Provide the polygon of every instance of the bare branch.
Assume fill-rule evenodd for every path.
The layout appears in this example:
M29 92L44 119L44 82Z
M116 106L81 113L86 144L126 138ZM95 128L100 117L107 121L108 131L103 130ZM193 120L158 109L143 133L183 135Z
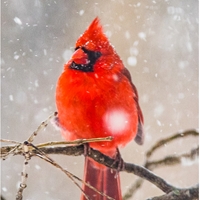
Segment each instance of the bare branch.
M183 132L174 134L173 136L163 139L159 141L146 153L146 157L149 158L155 150L159 148L160 147L161 147L165 144L175 140L176 139L185 137L190 136L199 136L199 133L195 130L190 130Z
M160 160L154 161L149 161L149 159L154 152L159 148L163 147L164 144L171 142L179 138L183 138L189 136L199 136L199 133L195 130L189 130L181 133L177 133L172 136L169 137L161 140L156 143L146 154L146 161L144 165L145 168L153 170L154 169L158 167L165 166L169 166L177 164L180 164L183 160L184 159L188 159L193 160L197 158L199 153L199 147L193 149L188 153L181 154L177 156L171 155L172 156L168 156ZM139 178L139 179L134 182L129 188L127 192L125 194L123 199L127 200L127 199L131 198L136 191L137 190L141 187L144 181L144 180Z
M31 135L27 140L29 143L33 142L34 138L38 135L39 131L40 131L46 127L50 121L52 119L56 117L58 113L56 112L54 112L54 113L50 115L47 119L40 124L40 126L38 126L38 127Z
M147 160L144 167L129 163L124 163L124 167L120 170L128 173L132 173L143 179L138 179L138 180L124 197L124 199L130 198L131 194L139 188L142 184L144 180L146 180L157 186L160 189L166 194L159 197L153 197L152 200L178 199L196 199L197 195L198 186L190 188L178 188L168 183L163 179L150 171L146 168L153 169L159 166L166 165L170 165L180 163L182 158L194 159L198 154L198 148L196 148L187 153L181 154L178 156L169 156L161 160L155 161L150 162ZM79 156L84 154L84 145L70 146L68 142L50 142L48 143L39 144L35 146L30 143L29 152L29 156L38 156L57 167L61 169L64 173L69 174L50 158L46 154L59 154L66 155ZM114 169L119 170L119 164L116 160L109 157L94 149L89 149L88 156L95 160L95 161ZM17 145L9 146L5 146L1 148L1 157L5 158L4 157L8 155L24 155L23 143L17 143L16 141ZM195 131L187 131L181 134L176 134L173 136L160 141L147 153L148 159L150 155L151 156L154 151L162 145L175 139L186 136L191 135L197 136L199 134ZM80 141L76 141L73 143L83 144L88 141L82 140ZM110 140L113 138L102 138ZM70 175L73 180L74 176L73 176ZM33 138L31 136L31 141Z
M75 144L76 145L80 145L88 143L96 142L107 141L112 141L113 138L110 136L107 137L99 138L80 139L79 139L71 141L64 141L54 142L50 142L44 143L37 145L38 148L50 146L54 146L69 145Z
M124 163L124 169L123 171L130 173L132 173L152 183L162 190L163 192L168 193L171 191L179 189L171 185L161 178L157 176L147 169L143 167L134 164L128 163ZM91 150L88 156L95 160L97 162L105 165L108 167L118 170L119 163L115 160L103 154L96 150L92 149ZM44 152L50 154L54 153L54 152L63 154L64 153L66 155L82 155L84 152L84 148L82 144L81 146L77 146L49 148L41 149Z
M114 200L114 199L104 193L99 191L95 188L89 184L85 182L81 179L74 175L68 171L64 169L57 163L46 154L45 153L41 151L42 150L36 147L34 147L37 152L37 156L43 159L53 165L57 168L58 168L68 176L74 183L82 192L84 194L85 198L89 200L89 198L88 197L80 186L75 180L75 179L87 186L96 192L110 200ZM102 139L101 140L102 142Z
M197 185L195 186L190 188L175 190L167 194L157 197L150 198L147 200L195 200L199 199L199 185Z
M130 173L132 173L152 183L162 190L163 192L168 193L178 188L175 187L171 185L161 178L157 176L147 169L141 166L129 163L124 163L124 169L123 171ZM84 147L85 146L81 145L80 146L54 147L48 147L39 148L40 150L46 154L58 154L71 155L75 156L82 155L84 152ZM91 150L88 156L95 160L95 161L105 165L108 167L118 170L119 163L115 160L103 154L96 150L92 149ZM38 153L33 149L31 153L33 157L34 156ZM18 152L14 154L20 154L23 152L18 151Z
M193 160L198 157L199 153L199 147L193 149L188 153L181 154L177 156L171 155L167 156L163 159L155 161L147 162L146 161L145 168L153 170L154 169L158 167L165 166L169 166L182 163L182 161L184 158L189 160Z
M123 200L126 200L132 197L135 192L141 187L144 181L144 179L140 178L136 180L129 188L123 196Z

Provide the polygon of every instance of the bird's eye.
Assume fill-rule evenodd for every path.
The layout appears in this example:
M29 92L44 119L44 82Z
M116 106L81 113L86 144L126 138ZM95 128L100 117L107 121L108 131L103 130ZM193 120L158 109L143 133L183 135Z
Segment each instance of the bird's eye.
M94 53L94 57L97 58L98 58L102 55L101 52L97 51L95 52Z

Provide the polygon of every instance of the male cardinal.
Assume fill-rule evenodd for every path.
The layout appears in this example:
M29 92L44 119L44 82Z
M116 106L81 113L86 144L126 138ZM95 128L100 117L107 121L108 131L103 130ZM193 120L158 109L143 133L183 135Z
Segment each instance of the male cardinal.
M100 142L90 143L89 146L97 150L110 157L115 158L119 147L125 145L133 139L139 144L143 144L144 136L142 127L143 123L143 116L138 101L138 94L136 88L132 82L129 71L125 68L120 58L104 33L98 18L95 18L86 31L78 39L75 46L75 51L70 60L64 66L64 70L58 80L56 91L56 102L58 113L58 122L62 132L63 137L68 140L95 138L112 136L113 140ZM119 176L118 172L97 163L86 156L85 162L84 181L88 183L99 191L116 200L122 200ZM107 199L107 197L99 194L84 184L83 190L89 199L102 200ZM80 199L87 199L84 195Z

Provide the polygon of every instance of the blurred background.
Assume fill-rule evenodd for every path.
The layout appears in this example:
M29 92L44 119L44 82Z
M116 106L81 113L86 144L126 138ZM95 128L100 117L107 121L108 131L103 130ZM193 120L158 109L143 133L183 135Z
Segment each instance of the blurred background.
M1 125L1 137L22 142L27 139L40 123L56 110L55 103L55 88L57 80L63 69L63 65L70 57L73 51L76 40L85 30L97 15L100 19L106 34L132 75L132 79L138 90L140 98L140 104L143 111L145 122L144 127L146 138L143 146L139 146L133 142L129 143L125 148L120 150L125 161L141 165L145 162L145 153L156 141L181 131L198 128L198 95L199 76L198 65L198 1L194 0L187 1L173 0L145 0L141 1L131 0L90 1L80 0L75 1L57 0L6 0L1 3L2 8L1 21L2 30L1 35L2 47L1 70L1 110L2 114ZM24 192L24 199L34 200L39 199L55 200L72 199L79 199L80 191L62 172L40 159L34 157L29 161L27 187ZM7 200L14 199L20 182L23 162L23 157L14 155L1 163L1 193ZM188 187L198 183L198 161L170 167L163 167L153 171L175 186L182 187ZM155 154L154 159L160 159L167 155L177 155L188 151L198 145L198 138L189 137L185 139L181 139L165 146ZM83 157L51 156L63 167L81 178L83 171ZM45 131L40 132L33 144L50 141L59 141L63 139L58 131L50 124ZM160 190L150 183L146 182L132 199L139 200L162 194ZM121 181L123 194L127 191L128 187L138 178L131 174L121 173Z

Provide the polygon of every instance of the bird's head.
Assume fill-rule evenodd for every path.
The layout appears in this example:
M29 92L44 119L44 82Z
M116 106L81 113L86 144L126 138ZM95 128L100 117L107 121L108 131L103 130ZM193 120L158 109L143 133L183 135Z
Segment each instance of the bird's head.
M75 51L73 55L72 56L72 62L70 66L71 69L80 70L86 72L93 72L94 70L94 65L95 65L97 61L102 60L102 56L107 58L108 67L110 65L109 64L114 58L116 54L114 48L113 48L105 34L103 33L103 29L100 23L98 18L95 18L88 28L79 38L76 43L75 47ZM104 61L105 69L106 67L106 62Z

